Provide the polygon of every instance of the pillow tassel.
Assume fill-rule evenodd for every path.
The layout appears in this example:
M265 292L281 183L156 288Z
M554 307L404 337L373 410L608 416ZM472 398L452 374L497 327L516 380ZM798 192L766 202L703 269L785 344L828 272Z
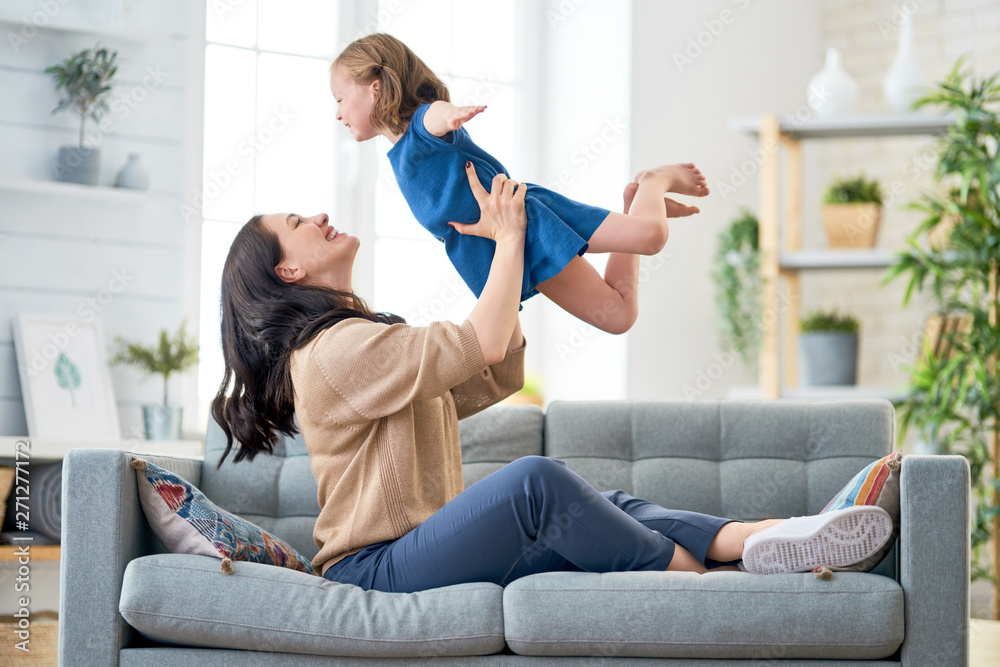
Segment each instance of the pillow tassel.
M901 467L902 456L897 456L890 459L887 463L887 467L892 471L899 471Z
M827 565L823 565L814 569L813 571L816 577L821 580L827 581L832 580L833 576L833 572Z
M221 571L225 574L230 575L234 574L234 570L232 564L232 560L228 557L222 559L221 564Z
M145 471L147 462L145 460L138 458L133 458L130 463L130 465L133 469Z

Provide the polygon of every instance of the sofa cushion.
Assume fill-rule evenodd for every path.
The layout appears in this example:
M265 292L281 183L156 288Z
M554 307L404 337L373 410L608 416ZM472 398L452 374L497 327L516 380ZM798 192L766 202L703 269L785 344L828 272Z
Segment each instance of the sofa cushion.
M850 566L829 568L840 571L851 571L866 572L872 570L889 552L899 535L900 519L900 488L899 475L903 454L901 450L897 451L865 467L831 500L821 513L830 512L858 505L872 505L880 507L888 512L893 522L892 535L883 547L866 559Z
M130 466L136 470L139 498L147 520L159 539L170 552L211 556L222 559L220 569L228 574L232 573L231 560L248 561L287 568L319 576L308 561L288 544L253 523L224 510L211 501L197 488L178 475L139 457L133 457Z
M160 643L336 656L394 657L409 656L483 655L499 652L504 646L501 587L490 583L468 583L411 593L389 593L372 591L295 571L246 562L233 562L236 577L220 573L216 561L208 557L182 554L156 554L132 560L125 570L119 608L126 621L143 635Z
M875 659L891 656L903 642L903 591L895 580L868 573L845 573L828 582L809 574L756 575L740 572L691 573L642 571L605 573L555 572L527 576L509 583L504 592L504 621L509 648L522 655L609 656L740 659L805 659L814 658Z

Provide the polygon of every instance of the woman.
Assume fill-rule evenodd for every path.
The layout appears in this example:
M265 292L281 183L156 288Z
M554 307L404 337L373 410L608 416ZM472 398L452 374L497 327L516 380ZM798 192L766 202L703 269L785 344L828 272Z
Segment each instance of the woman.
M457 420L496 403L522 387L524 346L518 316L526 223L523 186L498 173L488 194L468 164L469 183L481 211L480 222L455 229L494 240L495 250L488 281L465 323L436 322L427 327L410 327L395 315L372 313L352 291L351 272L360 240L330 226L327 216L269 215L253 217L236 236L225 264L222 287L222 336L226 373L212 407L213 416L228 435L219 468L237 440L234 462L272 452L279 433L293 434L301 429L317 484L320 513L313 532L319 551L311 564L328 579L391 592L408 592L472 581L489 581L502 585L532 573L548 571L677 570L699 572L736 568L756 539L762 571L775 570L775 553L789 554L788 544L824 549L822 563L847 565L829 535L862 522L870 524L845 545L865 557L886 541L874 545L881 509L751 523L662 508L619 491L598 492L559 460L537 456L522 457L464 490ZM776 571L803 571L814 566L792 555ZM633 261L633 281L638 275L638 258L623 256L614 261ZM632 183L625 191L625 210L636 189ZM786 533L765 539L768 528Z

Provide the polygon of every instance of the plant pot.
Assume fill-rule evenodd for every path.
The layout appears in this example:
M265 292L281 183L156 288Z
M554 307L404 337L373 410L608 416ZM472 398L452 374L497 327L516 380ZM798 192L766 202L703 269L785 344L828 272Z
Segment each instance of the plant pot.
M827 204L822 207L822 220L830 248L874 248L882 215L882 206L872 203L862 204Z
M839 332L810 332L801 334L798 339L799 355L799 378L801 386L838 385L855 385L857 376L858 335L853 333Z
M146 440L181 440L182 413L183 406L165 406L161 404L142 405Z
M54 168L56 180L66 182L94 185L98 184L99 174L99 162L100 150L96 148L84 148L76 146L62 146L59 150L57 159Z
M948 245L950 234L956 223L954 216L948 215L944 215L938 224L928 231L927 235L927 239L931 249L939 251L946 249Z
M937 314L929 315L926 320L924 331L924 341L934 352L936 357L948 359L952 356L952 344L967 335L971 331L973 320L971 313L958 312L945 315Z

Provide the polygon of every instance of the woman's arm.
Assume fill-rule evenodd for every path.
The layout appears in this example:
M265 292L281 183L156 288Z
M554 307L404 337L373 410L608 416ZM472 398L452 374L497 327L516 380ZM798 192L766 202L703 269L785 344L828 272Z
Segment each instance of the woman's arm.
M507 351L514 351L519 350L524 347L525 343L521 328L519 317L517 317L515 321L515 325L513 333L507 347Z
M456 106L441 99L432 103L424 115L423 120L425 129L434 136L441 137L445 136L448 132L459 129L463 124L486 109L486 105L468 106Z
M448 223L460 233L490 238L496 242L496 248L487 281L479 298L468 318L475 331L485 363L491 365L501 362L512 344L516 350L524 338L520 336L518 314L523 273L525 234L527 219L524 206L526 186L510 180L502 173L494 177L491 192L487 193L480 182L471 163L467 161L466 170L472 191L481 209L480 221L472 224Z

